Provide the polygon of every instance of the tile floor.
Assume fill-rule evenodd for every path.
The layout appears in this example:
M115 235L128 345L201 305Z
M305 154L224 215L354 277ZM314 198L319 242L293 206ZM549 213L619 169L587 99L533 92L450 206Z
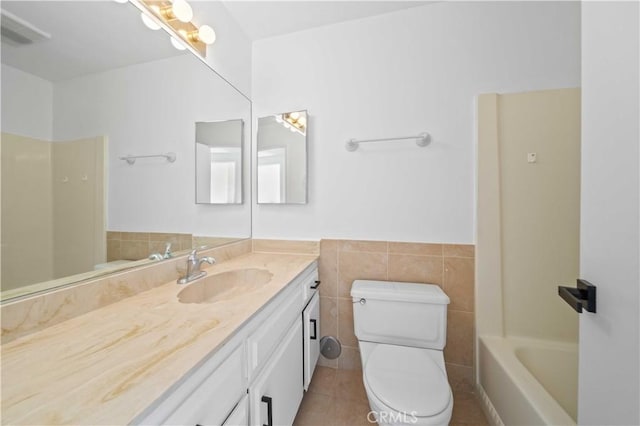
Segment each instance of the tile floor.
M325 367L317 366L308 391L304 397L293 426L372 426L367 417L369 407L365 391L362 382L362 372L358 370L341 370ZM489 425L476 397L472 392L454 389L454 408L450 426L475 425Z

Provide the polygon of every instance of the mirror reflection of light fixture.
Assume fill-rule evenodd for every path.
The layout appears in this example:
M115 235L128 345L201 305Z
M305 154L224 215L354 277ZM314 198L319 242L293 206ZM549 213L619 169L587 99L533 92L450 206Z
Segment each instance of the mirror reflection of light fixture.
M213 44L216 40L216 33L210 26L206 25L197 26L191 20L193 17L193 10L186 0L128 0L142 11L142 20L148 28L155 30L163 27L172 33L170 39L172 44L176 49L185 50L188 46L193 51L203 57L206 57L207 45Z
M302 112L296 112L285 113L281 115L284 122L286 127L290 128L291 131L296 131L296 130L302 134L306 134L306 113Z
M143 12L141 12L141 18L145 26L150 29L156 31L154 30L158 30L162 27L157 23L153 19Z
M170 36L170 41L173 47L177 49L177 50L181 50L181 51L186 49L186 47L183 42L177 39L173 36Z

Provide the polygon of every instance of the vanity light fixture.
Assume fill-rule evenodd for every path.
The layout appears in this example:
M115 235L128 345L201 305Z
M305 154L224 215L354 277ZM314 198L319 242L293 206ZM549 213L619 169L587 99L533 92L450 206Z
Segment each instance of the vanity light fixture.
M206 57L206 49L207 45L213 44L216 39L215 31L210 26L206 25L197 26L191 20L193 17L193 10L186 0L175 0L171 1L163 0L130 0L142 11L142 19L145 25L149 28L155 30L163 27L173 33L170 38L171 43L177 50L184 50L188 47L203 57Z
M193 17L193 11L191 7L186 0L173 0L173 2L169 4L162 6L159 10L160 15L165 19L163 20L170 21L176 19L184 23L189 23Z

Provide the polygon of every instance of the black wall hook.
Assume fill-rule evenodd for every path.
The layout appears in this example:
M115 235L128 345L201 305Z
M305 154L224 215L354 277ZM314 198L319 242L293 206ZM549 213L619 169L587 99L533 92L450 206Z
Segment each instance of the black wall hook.
M577 279L577 288L574 288L562 286L558 286L558 295L564 300L578 313L582 313L583 308L589 312L596 313L596 287L587 281L581 279Z

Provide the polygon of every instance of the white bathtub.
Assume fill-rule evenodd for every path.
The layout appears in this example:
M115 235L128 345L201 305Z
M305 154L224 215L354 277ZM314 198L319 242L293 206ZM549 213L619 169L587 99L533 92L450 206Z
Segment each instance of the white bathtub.
M479 341L479 382L481 395L485 400L485 406L491 411L495 408L494 422L499 422L495 417L495 413L504 425L575 425L577 408L577 373L578 369L577 344L519 338L480 336Z

